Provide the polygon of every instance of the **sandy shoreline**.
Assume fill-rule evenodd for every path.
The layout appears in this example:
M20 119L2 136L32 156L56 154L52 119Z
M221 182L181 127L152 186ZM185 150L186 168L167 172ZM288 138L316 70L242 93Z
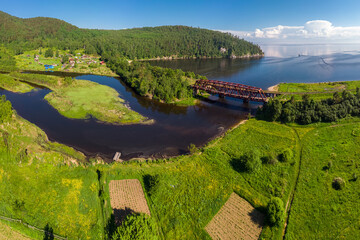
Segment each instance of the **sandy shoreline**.
M272 91L277 92L278 91L279 85L280 83L273 86L269 86L271 87L267 88L268 91Z

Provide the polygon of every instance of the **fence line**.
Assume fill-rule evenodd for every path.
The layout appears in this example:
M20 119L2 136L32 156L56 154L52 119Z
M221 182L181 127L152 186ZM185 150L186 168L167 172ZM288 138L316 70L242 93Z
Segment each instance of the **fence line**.
M20 219L15 219L3 216L0 215L0 219L13 222L17 222L22 224L34 230L41 231L41 232L49 234L50 233L44 230L31 225L24 222ZM55 237L54 238L61 240L66 240L68 239L55 234L51 234Z

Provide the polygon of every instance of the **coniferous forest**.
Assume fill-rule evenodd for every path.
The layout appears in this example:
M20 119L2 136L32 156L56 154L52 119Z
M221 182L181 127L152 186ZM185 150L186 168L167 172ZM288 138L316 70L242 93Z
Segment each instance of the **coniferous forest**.
M202 78L191 73L185 73L179 70L163 69L156 67L152 67L148 64L134 61L130 64L127 60L149 59L166 57L183 58L200 58L256 56L262 56L263 52L260 47L230 34L204 29L182 26L172 26L150 27L121 30L104 30L82 29L58 19L41 17L26 19L18 18L0 11L0 42L9 49L8 51L16 55L21 54L25 51L41 48L45 48L74 51L83 48L86 54L96 54L101 56L102 60L140 95L149 97L166 102L190 98L191 94L190 83L195 77Z

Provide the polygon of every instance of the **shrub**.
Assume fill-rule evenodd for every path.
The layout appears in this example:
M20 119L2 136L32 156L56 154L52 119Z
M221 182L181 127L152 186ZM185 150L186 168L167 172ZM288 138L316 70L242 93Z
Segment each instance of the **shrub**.
M73 78L71 77L66 77L65 76L64 81L66 85L69 85L73 82Z
M337 177L333 179L332 186L335 190L340 190L344 188L345 186L345 182L342 178L338 177Z
M188 147L188 150L190 154L193 154L198 150L195 144L191 143Z
M285 149L281 154L280 152L279 159L282 162L291 162L293 158L293 151L289 148Z
M356 173L353 173L353 181L357 181L358 177Z
M330 160L328 163L328 166L327 166L329 170L333 165L333 162Z
M241 157L241 161L243 165L245 171L251 172L255 172L259 170L260 170L262 162L261 161L259 152L255 150L247 152Z
M154 221L148 216L144 214L134 214L132 215L128 215L122 224L118 227L116 231L112 237L113 240L117 240L146 239L159 239Z
M272 152L269 153L261 158L263 163L268 164L270 164L275 165L278 161L277 156Z
M275 198L271 198L270 202L268 204L267 208L268 220L271 225L276 225L278 226L282 223L284 219L284 206L283 202L280 198L276 197L273 197Z
M54 53L53 55L53 50L49 48L49 50L48 48L45 52L45 57L48 58L53 57Z

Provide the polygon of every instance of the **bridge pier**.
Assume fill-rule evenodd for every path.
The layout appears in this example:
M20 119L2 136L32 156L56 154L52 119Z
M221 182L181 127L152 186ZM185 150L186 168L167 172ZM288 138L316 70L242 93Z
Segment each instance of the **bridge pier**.
M249 99L242 99L243 101L243 103L249 103Z
M218 94L219 98L223 98L222 99L226 97L222 94Z
M199 90L195 88L193 90L193 95L195 96L199 94Z

